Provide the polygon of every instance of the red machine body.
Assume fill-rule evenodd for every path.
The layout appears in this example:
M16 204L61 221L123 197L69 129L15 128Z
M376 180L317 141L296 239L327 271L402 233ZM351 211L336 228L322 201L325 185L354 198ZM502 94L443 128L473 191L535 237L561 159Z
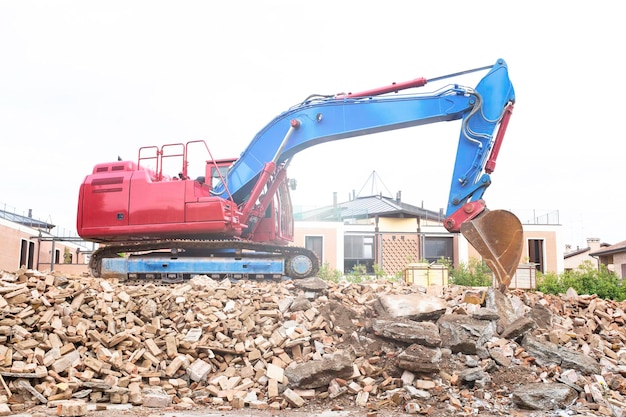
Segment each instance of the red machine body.
M279 174L271 182L273 189L267 195L271 198L263 204L263 213L257 213L257 205L245 204L241 208L232 201L212 194L212 182L219 180L223 181L224 175L236 159L206 160L205 175L192 179L187 174L189 145L196 143L204 145L210 155L205 141L193 141L186 144L168 144L160 148L150 147L140 149L139 162L121 161L97 164L81 185L79 193L78 216L77 226L79 235L86 239L101 243L114 243L160 239L212 239L241 237L245 228L246 239L255 242L269 242L277 244L285 244L293 239L293 224L291 200L286 185L285 170L278 170ZM169 176L163 173L163 160L176 158L181 169L179 175ZM156 160L157 170L140 165L148 159ZM252 228L241 222L251 219L255 213L256 225ZM143 155L146 149L156 151L153 157ZM184 149L179 153L170 153L173 147ZM270 167L269 177L275 170ZM280 207L280 213L273 209Z
M209 235L227 237L240 236L244 226L239 221L242 214L236 205L225 199L211 195L211 186L203 181L181 178L177 176L171 177L129 161L96 164L91 175L87 176L80 188L78 211L78 233L84 238L98 242L125 242L129 240L159 239L168 237L180 239L204 238ZM223 160L207 162L208 179L212 170L230 166L234 160Z

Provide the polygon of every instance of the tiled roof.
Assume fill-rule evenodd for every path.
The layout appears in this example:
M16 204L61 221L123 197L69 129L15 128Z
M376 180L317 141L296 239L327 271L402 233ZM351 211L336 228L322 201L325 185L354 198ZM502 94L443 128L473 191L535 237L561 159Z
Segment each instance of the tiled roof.
M616 244L612 245L611 245L603 249L590 253L591 256L595 256L608 255L617 253L626 252L626 241L623 241Z
M339 220L359 218L369 218L377 215L388 217L404 217L425 218L436 221L443 221L443 216L438 212L428 210L398 201L389 197L379 196L371 196L367 197L360 197L353 200L337 204L336 206L329 206L304 212L299 215L297 220Z

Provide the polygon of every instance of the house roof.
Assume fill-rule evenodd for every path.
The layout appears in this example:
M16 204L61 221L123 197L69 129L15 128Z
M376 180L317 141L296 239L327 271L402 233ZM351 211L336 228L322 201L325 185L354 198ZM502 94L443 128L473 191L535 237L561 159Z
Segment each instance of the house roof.
M359 197L352 200L334 205L299 213L298 220L319 221L333 221L348 219L369 218L377 216L404 218L420 218L443 222L443 215L439 212L428 210L415 206L387 197L380 195L375 196Z
M592 253L590 253L590 256L596 256L609 255L617 253L626 252L626 240L621 242L611 245L601 250L596 251Z
M591 251L591 247L587 247L583 248L579 248L575 250L568 252L564 254L564 259L567 259L571 257L586 253ZM606 243L600 243L600 248L605 248L611 246L610 244ZM593 253L589 253L588 255L592 256L596 253L595 252Z
M33 217L24 216L6 211L0 209L0 218L19 224L33 228L38 229L47 229L49 230L55 227L55 225L39 220L32 218Z
M585 253L589 251L590 251L591 248L589 247L584 247L586 248L582 248L568 252L564 254L564 259L567 259L571 257Z

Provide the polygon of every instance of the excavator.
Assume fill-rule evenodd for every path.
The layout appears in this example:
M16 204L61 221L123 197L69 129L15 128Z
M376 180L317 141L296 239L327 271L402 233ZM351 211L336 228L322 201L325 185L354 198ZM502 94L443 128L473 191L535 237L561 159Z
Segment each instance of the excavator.
M506 62L500 58L494 64L428 79L423 77L359 92L324 95L314 94L277 116L258 132L238 158L214 159L205 140L140 147L136 161L120 160L96 164L80 185L77 213L77 231L82 238L99 244L90 259L89 268L92 276L165 283L178 282L203 273L213 278L300 279L315 276L319 270L319 261L314 251L292 245L294 226L290 189L294 182L287 177L287 169L297 153L321 143L440 122L460 121L460 132L444 225L451 234L461 232L476 249L494 273L500 291L506 291L519 262L522 250L522 227L518 218L508 210L487 210L483 195L488 187L515 102L515 95ZM452 83L428 93L415 92L430 82L452 79L478 71L487 72L474 88ZM193 178L189 174L189 160L199 150L206 156L203 175ZM168 175L166 167L173 162L180 167L178 175Z

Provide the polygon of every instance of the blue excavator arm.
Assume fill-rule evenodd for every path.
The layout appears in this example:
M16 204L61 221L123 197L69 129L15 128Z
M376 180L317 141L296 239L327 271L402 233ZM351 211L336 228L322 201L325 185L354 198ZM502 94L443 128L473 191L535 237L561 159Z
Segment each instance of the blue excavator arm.
M489 170L486 165L495 143L499 149L495 135L500 124L515 100L514 88L509 78L508 68L504 60L499 59L489 70L476 87L472 88L454 84L432 93L422 94L406 93L410 88L425 85L428 80L421 78L413 81L358 93L327 96L313 96L276 117L258 133L228 172L226 180L228 190L222 183L215 188L215 193L224 198L231 196L239 203L246 199L267 162L272 161L278 165L289 162L294 155L303 150L321 143L438 122L461 120L461 128L446 213L449 218L467 204L481 201L485 189L491 182ZM458 231L461 221L450 220L446 227L452 231Z

